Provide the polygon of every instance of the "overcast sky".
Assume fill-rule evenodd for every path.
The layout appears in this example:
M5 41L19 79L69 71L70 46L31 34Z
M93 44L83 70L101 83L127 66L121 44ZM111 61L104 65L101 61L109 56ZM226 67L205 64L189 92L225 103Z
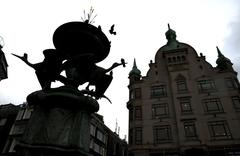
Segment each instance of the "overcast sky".
M154 60L157 50L166 43L165 34L168 22L177 34L177 40L192 45L198 53L202 52L210 63L214 66L217 58L216 46L218 46L224 55L231 59L238 71L240 68L240 0L136 0L51 0L0 0L0 36L4 37L5 45L3 49L5 53L9 66L8 70L9 78L0 82L0 104L5 104L9 103L18 104L25 102L26 96L32 92L41 89L33 70L11 54L14 53L21 55L28 53L30 62L35 63L43 60L42 50L50 48L54 48L52 41L52 37L53 33L57 27L64 23L72 21L80 21L83 16L83 10L89 11L92 6L97 14L94 25L96 26L100 25L112 43L111 51L108 57L98 65L108 68L115 61L119 62L123 57L128 63L126 68L119 67L114 70L113 74L114 78L111 85L105 94L112 100L113 104L109 104L107 100L100 100L100 109L99 113L104 116L105 123L110 129L115 130L116 119L120 128L120 135L122 139L127 134L128 122L128 111L125 104L128 100L128 74L132 67L133 59L136 58L138 67L142 72L143 77L147 73L149 60ZM108 31L113 23L115 24L116 36L109 35Z

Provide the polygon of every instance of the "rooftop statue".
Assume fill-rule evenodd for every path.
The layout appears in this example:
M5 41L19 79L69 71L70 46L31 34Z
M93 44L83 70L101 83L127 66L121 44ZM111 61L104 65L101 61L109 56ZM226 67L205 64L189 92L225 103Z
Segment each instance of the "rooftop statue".
M102 30L100 26L96 27L91 24L92 20L88 18L81 22L79 21L66 23L58 27L53 34L53 39L54 49L47 49L43 51L44 59L38 63L30 63L26 53L21 56L12 54L34 69L42 89L34 92L27 96L27 104L34 107L33 113L21 139L16 146L16 150L19 156L53 156L58 155L62 156L75 155L89 156L91 114L99 110L99 105L97 100L102 97L106 98L111 102L104 94L113 79L112 70L117 67L121 66L125 67L125 61L123 58L118 62L113 63L109 68L103 68L97 65L97 63L103 61L108 55L110 51L110 42ZM55 81L63 82L63 86L52 88L51 83ZM109 31L111 35L116 35L113 24ZM86 88L82 90L78 89L85 84L88 84ZM94 86L95 90L90 90L90 86ZM60 73L65 72L65 75Z
M41 86L43 90L47 90L51 88L51 82L56 80L62 82L64 85L71 86L77 89L81 85L87 82L88 84L86 90L82 90L83 94L88 94L95 97L97 99L103 97L106 90L110 84L112 80L112 70L122 64L124 68L126 63L123 58L119 63L115 62L112 66L107 69L105 69L95 64L103 60L108 56L110 49L110 42L103 32L102 33L101 27L96 27L88 23L88 21L83 22L72 22L66 23L57 28L53 36L53 42L56 49L47 49L43 51L44 57L45 57L43 61L35 64L30 63L28 60L28 56L26 53L22 56L20 56L13 54L35 70L38 79ZM94 91L90 91L89 88L90 85L96 86ZM116 34L114 30L114 24L109 32ZM67 72L65 77L59 74L63 71Z

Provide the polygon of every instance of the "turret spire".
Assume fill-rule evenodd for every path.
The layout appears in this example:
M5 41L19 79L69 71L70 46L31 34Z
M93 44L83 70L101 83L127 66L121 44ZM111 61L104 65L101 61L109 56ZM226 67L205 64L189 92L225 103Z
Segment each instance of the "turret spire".
M216 46L218 54L218 57L224 57L224 56L219 49L218 46Z
M218 54L218 59L216 60L217 68L219 68L221 71L226 70L230 70L228 69L233 70L232 65L233 65L231 61L231 60L224 56L220 50L219 50L218 46L216 46Z
M137 68L136 59L134 58L133 66L131 71L130 71L129 75L141 75L141 71Z
M134 59L133 68L137 68L136 61L135 57Z

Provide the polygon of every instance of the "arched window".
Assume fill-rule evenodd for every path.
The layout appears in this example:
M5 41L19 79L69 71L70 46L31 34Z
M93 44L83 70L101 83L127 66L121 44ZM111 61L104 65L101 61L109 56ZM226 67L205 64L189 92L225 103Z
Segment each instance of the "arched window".
M176 80L177 91L180 92L187 92L188 88L187 87L186 78L181 74L180 74L176 77L175 81Z
M173 57L173 62L176 62L176 57Z
M181 60L180 56L177 56L177 62L180 62Z
M171 57L169 57L168 60L169 63L173 62L172 61Z
M185 56L182 56L182 61L185 61L186 60Z

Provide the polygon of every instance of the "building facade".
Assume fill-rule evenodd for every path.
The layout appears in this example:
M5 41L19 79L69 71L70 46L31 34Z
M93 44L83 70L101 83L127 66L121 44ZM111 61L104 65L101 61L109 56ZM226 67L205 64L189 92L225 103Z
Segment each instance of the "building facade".
M126 140L123 140L119 138L119 134L115 133L117 132L112 132L104 123L103 118L104 117L96 113L92 115L92 118L90 126L90 136L91 134L90 143L90 150L91 156L127 156L127 144Z
M103 118L104 117L100 115L95 113L92 117L90 125L90 145L89 149L90 153L90 156L127 156L127 143L126 141L121 139L116 133L111 131L104 123ZM33 107L29 107L26 103L19 106L12 123L9 127L11 127L6 132L4 136L6 137L4 142L3 140L4 149L0 152L0 156L15 156L16 152L14 148L15 146L21 138L27 125L33 111L34 111ZM0 134L0 138L4 137L2 136L4 135Z
M133 67L129 74L129 99L127 106L129 113L129 156L177 156L181 155L188 156L192 155L211 156L215 155L222 156L230 155L233 156L240 155L240 103L239 82L237 78L237 73L232 67L231 61L221 53L217 47L218 57L216 61L217 66L215 67L208 63L202 53L198 54L194 48L187 44L179 42L176 38L176 32L169 27L168 31L166 32L167 44L162 46L157 52L155 56L155 61L150 61L149 65L149 69L146 76L141 76L141 72L137 67L135 59Z
M7 141L9 132L12 126L15 121L15 119L18 113L19 107L12 104L7 104L5 105L0 105L0 153L2 152L6 142Z

